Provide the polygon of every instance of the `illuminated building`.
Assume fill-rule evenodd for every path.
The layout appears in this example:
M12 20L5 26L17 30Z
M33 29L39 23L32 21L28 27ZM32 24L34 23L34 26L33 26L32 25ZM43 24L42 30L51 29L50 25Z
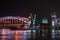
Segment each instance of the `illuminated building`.
M57 22L57 17L54 11L51 15L52 21L52 27L56 26Z
M48 19L49 18L44 18L46 17L42 18L41 22L40 26L41 24L40 30L41 28L41 40L49 40L50 37L51 39L51 30L50 25Z
M60 18L58 18L57 25L57 30L60 30Z
M33 20L33 28L36 24L36 15L35 13Z
M42 23L46 23L47 24L48 23L48 19L47 18L43 18L42 21Z
M32 13L30 13L28 19L29 17L29 23L30 27L33 27L33 17Z
M51 28L52 32L52 36L51 37L55 39L57 37L57 33L58 33L56 29L57 29L57 20L58 22L57 17L54 11L51 15L52 23L52 30Z

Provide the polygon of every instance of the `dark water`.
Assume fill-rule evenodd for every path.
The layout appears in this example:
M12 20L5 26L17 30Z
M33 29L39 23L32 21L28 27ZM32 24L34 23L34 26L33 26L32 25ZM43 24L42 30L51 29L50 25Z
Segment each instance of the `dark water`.
M40 31L42 30L14 30L4 29L0 29L0 40L60 40L60 29L57 33L56 31L54 35L54 32L49 33L49 32L46 31L48 30L44 30L44 34ZM53 34L53 35L52 36L52 34ZM42 35L43 35L43 36L42 37Z

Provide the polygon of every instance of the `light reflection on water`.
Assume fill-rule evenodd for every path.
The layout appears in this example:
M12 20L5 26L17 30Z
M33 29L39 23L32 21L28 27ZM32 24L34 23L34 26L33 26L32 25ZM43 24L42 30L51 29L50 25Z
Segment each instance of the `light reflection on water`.
M36 38L36 32L37 34L36 30L16 30L4 29L0 29L0 40L35 40Z
M0 40L40 40L40 38L41 36L40 35L41 35L40 30L38 30L36 31L36 30L10 30L10 29L0 29ZM51 35L51 37L53 36L55 36L55 38L51 38L51 40L57 40L60 39L60 30L57 30L58 32L55 33L54 35ZM47 31L45 30L45 32L44 35L47 35L48 33L46 33ZM44 36L42 39L45 40L44 38L46 38L46 36ZM54 33L54 31L51 34ZM57 34L55 35L55 34ZM48 36L47 36L48 37Z

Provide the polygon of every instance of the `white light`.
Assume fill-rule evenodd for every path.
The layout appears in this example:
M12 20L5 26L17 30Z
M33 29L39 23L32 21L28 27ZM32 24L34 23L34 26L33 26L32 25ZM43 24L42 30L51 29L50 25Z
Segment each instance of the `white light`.
M31 24L31 21L30 21L26 24L29 25Z
M52 21L52 26L54 26L54 21Z

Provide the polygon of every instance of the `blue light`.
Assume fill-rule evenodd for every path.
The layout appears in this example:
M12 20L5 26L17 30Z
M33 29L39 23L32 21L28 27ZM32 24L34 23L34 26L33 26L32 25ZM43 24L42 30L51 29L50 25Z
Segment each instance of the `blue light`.
M48 20L46 19L42 19L42 23L48 23Z

